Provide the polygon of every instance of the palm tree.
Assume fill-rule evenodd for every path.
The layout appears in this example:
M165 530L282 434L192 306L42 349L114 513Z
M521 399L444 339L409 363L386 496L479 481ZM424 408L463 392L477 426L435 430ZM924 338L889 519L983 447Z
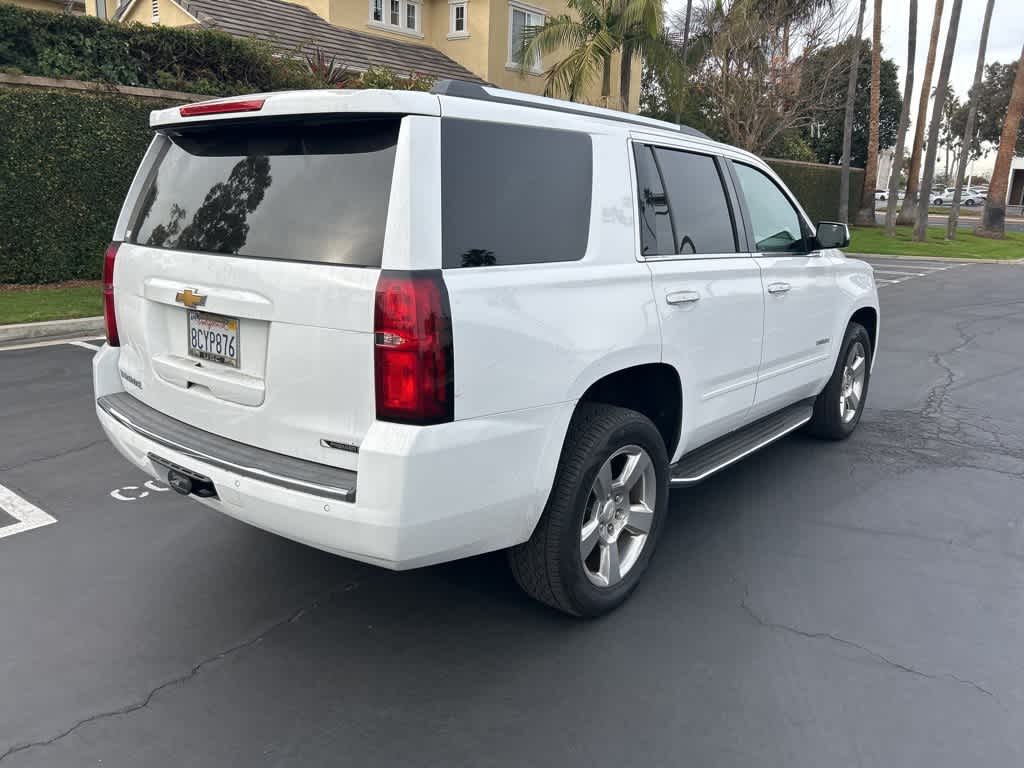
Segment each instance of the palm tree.
M928 219L929 196L926 191L931 189L934 173L939 131L943 118L942 105L946 104L949 76L957 38L959 21L963 0L953 0L945 45L936 87L934 107L930 125L924 164L924 170L920 189L922 193L918 195L917 210L913 239L918 242L924 242L926 238Z
M967 117L961 144L960 155L957 171L954 195L947 224L946 240L955 240L958 223L959 209L963 184L969 156L972 151L977 113L978 100L981 88L988 37L994 4L994 0L987 0L980 40L973 84L971 91Z
M981 221L975 231L976 234L1001 239L1005 237L1005 211L1009 174L1020 124L1024 115L1024 47L1022 47L1021 56L1017 63L1016 74L1002 131L996 160Z
M913 224L915 220L915 208L918 188L925 127L927 119L928 104L943 9L945 0L936 0L930 35L929 46L921 89L911 152L911 158L908 173L908 183L904 201L897 220L897 224ZM925 190L926 195L931 190Z
M660 0L568 0L568 8L576 13L561 14L548 18L545 25L525 28L520 55L521 67L525 70L529 62L556 51L567 50L566 55L547 70L544 94L579 100L600 74L602 98L607 106L610 97L612 61L615 54L620 52L620 93L627 109L634 60L662 41L662 5Z
M882 0L874 0L874 11L872 40L869 121L869 135L865 173L859 210L856 216L856 223L862 225L875 226L875 191L877 184L880 96L880 65Z
M909 20L907 70L902 107L897 136L897 142L894 153L888 192L886 219L886 234L890 237L895 236L895 231L899 183L903 162L903 156L908 128L910 110L914 79L916 49L917 7L917 0L909 0Z
M863 22L866 6L866 0L860 0L856 32L852 45L850 68L847 94L845 108L839 206L839 220L846 224L849 219L849 184L854 110L860 53L862 46L861 36L863 31Z

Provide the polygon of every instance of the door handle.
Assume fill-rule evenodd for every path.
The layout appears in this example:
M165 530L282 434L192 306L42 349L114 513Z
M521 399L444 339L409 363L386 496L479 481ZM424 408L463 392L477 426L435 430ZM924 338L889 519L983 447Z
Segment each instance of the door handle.
M784 282L775 282L768 285L768 292L773 295L778 294L786 294L791 288L791 284Z
M700 294L696 291L689 290L670 292L666 294L666 300L669 305L674 305L697 302L700 298Z

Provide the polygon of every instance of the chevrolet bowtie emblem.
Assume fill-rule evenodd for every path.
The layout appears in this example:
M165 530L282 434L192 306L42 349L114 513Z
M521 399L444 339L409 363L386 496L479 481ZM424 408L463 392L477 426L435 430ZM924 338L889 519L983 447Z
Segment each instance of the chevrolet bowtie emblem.
M190 289L185 290L177 293L175 297L175 301L183 304L189 308L193 308L205 305L207 297L194 292Z

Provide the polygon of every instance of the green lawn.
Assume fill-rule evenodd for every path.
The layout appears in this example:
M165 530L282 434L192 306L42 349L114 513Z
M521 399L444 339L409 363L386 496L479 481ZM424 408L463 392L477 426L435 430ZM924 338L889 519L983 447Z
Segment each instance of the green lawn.
M34 288L29 290L6 290L0 287L0 325L51 320L100 316L103 312L100 285L93 284Z
M851 253L940 257L992 259L1024 259L1024 233L1007 232L1005 240L995 240L976 236L968 230L959 230L956 239L951 242L945 240L945 227L928 227L926 243L920 243L912 241L912 227L897 227L896 238L888 238L883 227L851 227L851 244L848 249Z

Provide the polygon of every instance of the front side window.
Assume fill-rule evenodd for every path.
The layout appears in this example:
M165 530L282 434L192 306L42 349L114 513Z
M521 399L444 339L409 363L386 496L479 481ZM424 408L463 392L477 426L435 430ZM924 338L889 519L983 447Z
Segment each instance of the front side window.
M590 229L593 150L589 134L536 127L444 118L441 127L442 192L442 267L447 268L472 267L581 260L586 252Z
M508 67L518 68L522 60L522 48L526 30L530 27L544 26L545 20L545 15L519 6L510 5L510 23ZM535 53L528 65L532 72L538 73L542 71L542 63L539 54Z
M734 167L749 214L757 252L806 252L806 247L800 217L796 209L774 181L760 170L741 163L733 163Z
M290 121L271 125L227 123L206 127L189 128L167 134L170 140L140 198L128 241L144 246L260 258L271 258L359 266L380 266L400 119Z

